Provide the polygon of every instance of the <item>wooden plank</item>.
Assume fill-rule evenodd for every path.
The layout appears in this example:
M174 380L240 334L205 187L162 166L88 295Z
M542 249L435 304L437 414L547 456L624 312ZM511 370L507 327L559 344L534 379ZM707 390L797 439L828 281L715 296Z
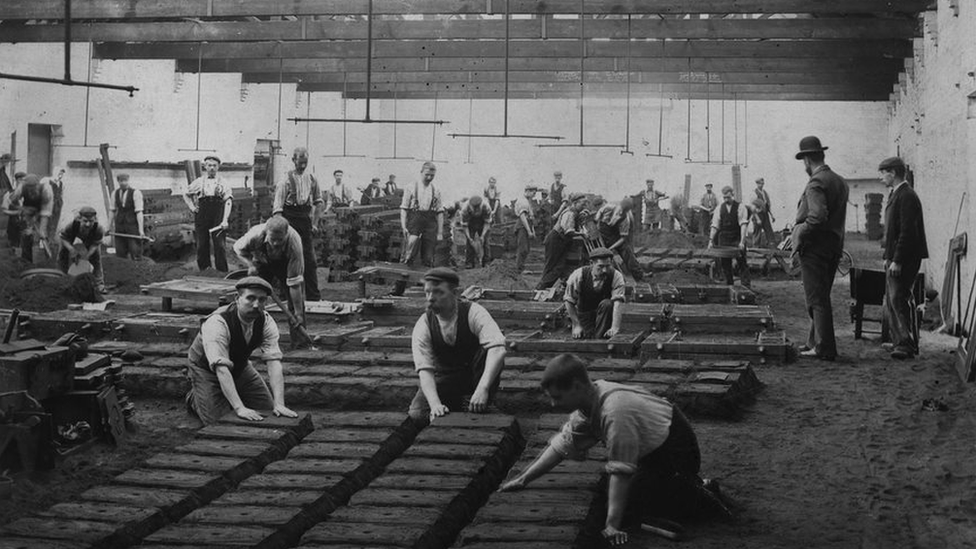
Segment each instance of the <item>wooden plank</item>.
M25 536L9 536L5 535L0 540L0 549L88 549L91 544L78 540L57 540L43 539Z
M238 490L225 494L211 505L253 505L269 507L298 505L303 506L310 504L322 497L324 489L332 487L335 481L327 485L322 483L322 489L258 490Z
M96 353L90 353L82 359L76 359L74 367L75 377L83 376L91 373L97 369L110 365L112 361L110 356Z
M466 528L462 533L462 543L465 545L477 542L493 542L516 543L520 545L524 542L563 542L569 545L576 539L578 527L574 525L547 526L531 523L509 525L505 528L500 528L494 523L485 523Z
M80 496L81 500L103 502L136 507L166 507L174 505L186 497L186 492L179 490L175 490L156 487L128 486L121 486L109 485L96 487L83 492ZM143 484L137 480L135 484Z
M389 438L391 432L385 429L339 429L326 427L318 429L304 438L301 444L320 443L357 443L361 444L368 443L377 444L381 443Z
M403 457L421 457L445 459L474 460L483 460L490 455L495 449L495 444L472 444L458 445L450 444L432 443L430 444L415 444L408 449L403 453Z
M274 532L271 528L241 525L227 526L192 524L182 524L162 529L146 537L144 541L148 543L178 544L185 545L246 546L250 547Z
M307 532L302 538L302 544L309 544L322 543L332 545L346 544L368 546L382 545L396 547L411 547L416 540L426 532L427 526L390 525L343 523L334 523L330 521L319 525Z
M276 474L303 474L316 475L321 488L326 488L341 480L342 475L330 472L336 470L336 460L355 459L343 456L331 458L307 459L286 459L269 464L264 471L265 475Z
M99 502L71 502L57 504L37 514L43 517L57 517L69 519L92 520L111 523L134 522L145 520L159 513L159 509L153 508L128 506Z
M479 511L476 516L477 523L490 522L513 523L540 522L551 524L581 524L589 511L589 499L593 499L591 493L588 498L583 498L574 503L560 503L549 501L544 501L532 503L512 502L505 505L496 505L491 502Z
M174 450L178 452L203 456L226 456L242 458L248 458L255 457L269 450L270 446L264 443L245 442L224 440L215 440L197 439L185 445L176 447Z
M289 452L289 461L296 459L312 458L316 459L323 458L360 458L364 459L371 456L376 452L378 448L376 444L363 443L327 442L304 442Z
M77 520L58 518L21 518L2 527L3 536L20 536L29 537L41 534L44 538L55 539L62 539L94 543L114 533L118 529L116 525L104 522L88 520Z
M400 457L386 467L385 472L392 475L401 475L405 474L438 476L442 475L470 477L479 471L485 464L475 461L464 461L449 459Z
M405 507L432 507L438 509L444 509L453 498L455 494L451 489L434 490L394 489L376 488L370 485L370 487L353 495L350 501L350 505L355 507L362 506ZM471 480L466 479L465 485ZM450 477L451 480L458 477Z
M460 445L494 445L498 443L501 437L499 431L471 429L449 428L439 426L435 424L419 433L415 439L413 445L423 444L438 443Z
M149 458L144 462L148 466L163 469L174 469L218 473L222 473L238 466L246 462L247 458L220 457L212 456L200 456L191 454L169 453L160 453Z
M329 523L355 523L399 525L431 525L439 518L441 513L438 509L429 507L400 507L357 505L343 507L332 513L328 519Z
M247 425L242 426L218 424L204 427L198 433L199 437L216 439L239 440L276 441L286 434L287 431L283 429L270 429L254 427Z
M211 505L194 511L180 519L180 523L168 527L180 529L187 524L217 524L271 527L283 525L300 512L302 508L295 506L276 506L272 507L251 505ZM253 539L256 544L261 539Z
M112 479L114 483L119 484L148 487L194 489L199 488L216 479L217 475L198 472L181 470L136 468L123 472Z
M408 417L404 412L364 411L359 412L315 412L312 416L314 424L329 428L365 428L386 429L400 426Z
M459 491L466 487L470 482L469 478L461 476L444 476L436 477L428 475L396 475L389 474L381 476L370 483L370 490L399 490L412 491L416 490L447 491ZM355 498L351 501L356 502Z
M323 488L321 475L325 475L331 478L349 474L362 464L363 460L345 459L333 459L329 460L319 460L315 469L316 473L279 473L272 471L267 471L262 474L253 476L245 480L238 486L238 490L269 490L273 489L298 490L319 489Z

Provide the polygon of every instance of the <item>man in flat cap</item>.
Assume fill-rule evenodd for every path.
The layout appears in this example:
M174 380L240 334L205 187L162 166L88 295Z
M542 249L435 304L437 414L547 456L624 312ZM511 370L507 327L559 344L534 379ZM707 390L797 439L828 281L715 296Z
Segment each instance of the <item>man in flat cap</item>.
M423 163L421 181L412 186L408 186L403 194L401 205L401 228L407 240L402 262L410 265L419 256L426 267L434 266L434 252L438 241L444 240L444 206L439 188L433 183L436 173L436 167L432 161Z
M248 276L236 283L237 297L233 303L218 308L204 321L188 352L189 364L188 372L191 388L186 398L188 409L206 425L215 423L232 410L239 418L260 422L264 417L261 412L272 412L275 416L298 417L295 412L286 407L278 328L273 318L264 309L273 287L260 277ZM251 358L265 362L271 390L251 363Z
M568 205L559 216L555 224L545 238L544 242L545 252L545 262L542 275L535 289L544 290L553 286L557 281L566 276L567 266L567 256L571 248L573 240L578 233L576 226L578 215L585 205L585 196L581 193L571 193L568 198Z
M766 247L775 245L776 241L772 226L775 219L772 213L772 208L770 196L765 189L765 183L764 178L760 177L755 180L756 186L754 190L755 196L753 203L755 206L754 216L756 220L756 229L757 243L763 243ZM759 239L760 234L763 236L764 240Z
M576 269L567 280L564 298L567 313L572 323L572 334L575 339L590 339L611 338L619 332L621 323L625 298L625 282L622 274L613 267L612 260L613 254L609 249L600 247L593 250L589 253L590 264Z
M286 177L276 185L272 215L281 215L300 237L303 252L304 274L304 283L307 300L314 301L322 300L318 285L317 264L313 239L318 230L321 209L324 203L323 194L316 178L308 169L308 151L303 147L294 148L292 160L295 168L288 172Z
M110 207L111 223L115 231L114 241L117 257L140 260L142 256L145 232L143 211L144 205L143 195L140 190L131 187L128 174L122 173L117 175L118 188L114 191Z
M219 271L228 272L225 250L225 240L232 204L232 191L230 186L219 176L218 172L221 162L216 155L208 155L204 160L205 174L191 183L182 197L195 217L194 221L197 251L197 266L202 271L211 267L211 246L213 250L213 265Z
M516 238L516 268L518 273L522 272L529 254L531 245L531 239L536 238L535 227L535 216L533 200L537 190L534 186L528 185L524 188L523 196L516 200L514 204L514 212L517 218L515 234Z
M708 235L710 228L713 214L718 205L718 198L713 191L713 184L707 183L704 185L706 190L700 200L700 209L698 213L699 223L699 233L703 235Z
M659 200L667 198L667 194L654 189L655 181L652 179L645 180L646 188L643 194L643 227L645 230L658 229L662 227L662 211L659 204Z
M907 170L902 158L892 157L884 160L879 164L880 180L891 190L885 209L884 261L887 273L884 312L887 339L891 346L891 357L897 359L913 358L918 352L918 342L914 331L915 305L912 290L923 259L928 258L928 253L922 209L919 197L905 179Z
M824 151L828 149L814 136L808 136L801 139L798 153L794 157L803 161L806 173L811 177L800 199L792 235L793 249L799 258L806 303L811 322L807 344L801 348L800 356L833 361L837 354L830 295L835 273L843 251L849 188L844 178L832 171L825 163Z
M750 286L748 266L746 259L746 236L749 219L749 214L746 207L734 199L734 189L730 186L726 186L722 189L723 203L716 208L712 218L708 248L712 248L716 245L727 247L737 247L739 251L735 258L740 272L740 278L743 285ZM734 285L734 273L732 257L722 257L719 261L723 271L727 285Z
M600 235L610 252L618 254L621 260L621 267L625 273L632 277L637 281L643 280L644 272L637 260L633 247L632 238L635 223L633 213L634 206L632 198L626 197L616 205L608 203L597 212L596 218Z
M562 207L566 198L564 195L566 185L562 182L563 174L559 169L553 173L554 182L551 185L548 192L551 209L554 217L554 219Z
M492 215L492 223L501 223L500 216L501 212L500 208L501 204L501 195L500 191L497 187L497 179L492 175L488 180L488 184L483 193L484 198Z
M62 228L59 234L61 246L58 252L58 266L61 271L67 274L71 264L76 263L83 259L91 264L97 292L105 293L104 273L100 258L100 250L104 235L104 230L98 223L96 210L88 205L80 208L76 217Z
M33 250L36 239L44 249L49 251L48 240L48 224L53 212L54 197L51 185L41 183L41 178L33 174L26 174L13 192L7 194L4 198L4 210L18 210L19 222L21 256L26 261L33 262Z
M301 324L305 324L305 298L304 277L305 265L301 239L298 233L283 216L276 215L263 224L256 225L235 242L234 251L248 267L248 274L260 277L272 285L276 285L281 290L287 287L288 305Z
M484 266L485 256L485 249L487 245L487 240L486 236L491 229L492 213L487 204L482 200L481 196L475 195L470 198L461 213L461 222L466 231L467 249L466 260L467 266L477 268Z
M424 278L424 289L429 310L417 320L412 333L412 354L419 380L420 388L410 405L409 414L418 419L428 412L431 419L442 416L452 411L486 412L493 400L498 388L506 354L505 339L497 324L485 308L477 303L458 299L459 276L450 268L437 267L428 271Z
M383 190L380 184L381 181L379 177L373 177L365 189L362 190L360 201L361 205L366 206L371 205L375 199L376 200L383 196Z

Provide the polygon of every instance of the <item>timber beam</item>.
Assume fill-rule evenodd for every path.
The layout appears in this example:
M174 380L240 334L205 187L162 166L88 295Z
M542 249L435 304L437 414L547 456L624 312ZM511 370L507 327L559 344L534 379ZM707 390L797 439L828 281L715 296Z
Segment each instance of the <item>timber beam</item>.
M712 100L747 101L835 101L858 102L888 101L890 93L886 90L883 94L871 91L861 92L825 92L811 86L808 92L788 93L784 92L730 93L721 93L716 90L707 94L703 93L693 93L690 98L696 101ZM369 97L374 100L466 100L470 99L483 100L502 100L505 96L503 92L482 92L452 91L446 92L418 91L410 92L372 92ZM508 98L514 100L520 99L579 100L579 91L574 92L509 92ZM626 93L622 90L617 93L588 93L587 98L624 98ZM687 92L667 92L663 95L666 99L681 100L689 99ZM343 94L347 99L366 99L366 92L355 91Z
M369 10L369 0L187 0L103 0L99 1L74 2L71 13L75 19L163 19L318 15L366 15ZM625 14L672 15L683 14L778 14L792 13L828 15L841 14L884 14L889 13L918 14L931 4L930 0L596 0L589 0L583 4L583 12L594 15ZM372 11L374 15L440 14L451 15L490 15L502 13L505 3L480 0L373 0ZM58 19L64 16L64 0L3 0L0 4L0 20ZM577 0L510 0L509 12L515 14L579 14L581 3Z

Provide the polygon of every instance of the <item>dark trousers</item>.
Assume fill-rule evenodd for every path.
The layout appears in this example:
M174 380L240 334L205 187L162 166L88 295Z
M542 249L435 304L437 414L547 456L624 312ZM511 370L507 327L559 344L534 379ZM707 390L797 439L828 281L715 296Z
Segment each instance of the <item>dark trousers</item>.
M599 304L595 311L578 311L578 317L584 332L583 337L587 339L602 339L604 335L612 326L614 302L609 299L604 299Z
M405 254L404 263L412 266L419 255L425 267L433 267L435 248L437 244L437 213L433 211L409 211L407 227L409 235L421 237L416 245Z
M233 410L229 402L223 394L216 374L208 368L191 362L187 373L191 384L191 388L186 398L188 407L206 425L214 424ZM274 407L273 397L267 385L254 367L248 364L241 373L233 378L235 387L245 407L258 411L271 411Z
M806 246L799 254L802 280L808 314L812 320L807 342L807 347L815 350L819 356L831 358L836 357L837 351L832 314L831 291L835 274L841 255L840 248L832 246Z
M565 275L567 259L567 255L573 238L566 236L555 230L551 230L547 235L544 241L545 253L545 262L542 276L536 287L537 290L543 290L552 286L561 278Z
M39 234L39 229L40 217L36 209L29 212L22 212L19 219L19 233L20 239L21 257L28 262L33 262L35 244L40 237L45 235Z
M435 371L435 377L437 392L442 404L446 406L450 412L460 412L465 410L469 399L474 392L486 368L487 350L481 348L473 359L471 367L450 372L441 372ZM415 418L421 418L429 413L429 404L422 390L419 388L409 407L408 414ZM500 375L493 382L489 390L489 404L493 403L500 384Z
M293 207L285 206L282 211L282 215L299 235L302 243L304 267L304 280L307 301L320 301L321 297L317 277L317 261L314 250L310 207Z
M286 282L288 277L287 273L288 261L285 259L266 263L256 263L257 276L265 280L275 289L281 299L287 300L290 309L294 311L294 304L292 301L290 292Z
M114 243L116 252L115 255L121 258L130 258L133 260L141 260L143 253L143 239L131 238L115 236L114 239Z
M886 288L883 312L889 338L896 349L901 350L913 355L918 354L918 342L915 336L914 324L915 320L915 303L912 291L921 263L921 259L916 259L901 265L901 272L897 277L888 272L886 278Z
M740 274L740 279L743 285L750 285L749 271L745 252L740 250L740 252L735 258L735 262ZM720 231L716 237L718 245L725 246L739 246L740 242L740 235L737 231L735 234ZM719 260L725 279L727 285L734 285L734 277L733 258L729 257L724 257Z
M629 239L620 246L614 251L620 256L622 264L620 267L625 274L631 276L637 281L642 281L644 274L643 269L638 262L631 243ZM598 226L599 232L605 246L611 246L620 239L620 234L616 228L601 222Z
M755 215L759 222L759 229L756 236L763 235L763 239L758 239L757 245L761 244L762 246L769 247L773 246L777 244L771 223L770 212L760 212Z
M216 234L210 233L210 229L218 226L222 223L225 204L223 200L203 197L198 202L198 210L195 217L195 228L197 251L197 262L199 270L205 270L211 266L210 255L212 246L213 250L214 266L219 271L227 273L228 269L224 246L225 242L225 231L221 231Z
M521 273L524 269L525 263L530 252L531 244L528 232L520 221L515 233L516 241L516 266L517 272Z

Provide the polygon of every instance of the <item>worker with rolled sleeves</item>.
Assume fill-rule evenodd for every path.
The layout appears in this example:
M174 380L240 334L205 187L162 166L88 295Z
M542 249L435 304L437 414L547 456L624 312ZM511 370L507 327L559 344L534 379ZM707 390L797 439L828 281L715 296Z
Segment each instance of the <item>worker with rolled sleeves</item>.
M289 308L296 316L301 324L305 324L305 309L304 264L302 244L300 236L284 217L276 215L263 224L256 225L235 242L234 251L248 267L248 274L259 277L282 290L287 289Z
M436 243L444 239L444 209L439 188L433 183L436 173L436 167L432 161L423 163L421 181L412 187L408 186L403 196L401 204L401 227L407 239L403 263L412 264L418 255L422 258L422 262L425 266L432 267L434 263L434 254Z
M613 254L609 249L600 247L593 250L589 253L590 264L576 269L567 280L564 298L567 313L572 323L572 334L575 339L588 339L611 338L620 332L625 296L625 282L622 274L613 267L612 260Z
M704 185L706 190L700 200L700 208L698 212L699 222L699 233L703 235L708 235L710 229L712 217L715 210L718 205L718 197L712 192L713 184L707 183Z
M735 257L737 265L740 271L740 279L743 285L750 286L748 266L746 259L746 234L750 216L745 205L739 203L734 196L734 189L730 186L726 186L722 189L723 203L718 206L713 214L708 248L712 248L716 245L739 248ZM731 257L722 257L719 261L724 273L726 284L730 285L734 284L733 261Z
M622 263L621 268L637 281L643 280L644 272L636 257L631 238L635 228L635 221L633 215L634 204L630 197L625 197L616 206L609 203L599 210L596 216L600 235L603 241L611 252L619 255Z
M309 301L320 301L321 299L317 276L317 260L314 248L314 235L318 233L320 213L324 201L319 184L314 175L307 170L308 152L304 147L298 147L293 152L294 170L289 171L285 179L276 185L272 215L281 215L300 237L303 252L305 292Z
M589 449L602 441L606 448L607 497L597 499L604 526L601 532L609 544L616 546L628 542L626 529L659 518L669 519L731 517L730 507L715 481L700 478L701 453L696 434L683 413L669 401L642 388L603 380L591 380L584 362L576 355L562 354L551 360L543 372L541 384L556 409L571 412L561 430L550 439L547 447L527 468L499 488L503 492L520 490L556 467L565 459L584 460Z
M474 258L472 267L479 268L483 266L485 261L487 241L486 235L490 232L492 221L492 212L479 195L475 195L468 200L466 205L461 212L461 222L466 227L467 245L467 258Z
M188 409L206 425L214 424L231 411L244 420L259 421L263 420L262 411L269 411L276 416L297 417L297 413L285 406L284 380L277 323L265 310L266 303L273 290L270 284L260 277L247 276L236 283L237 297L233 303L218 308L204 321L188 352L189 364L188 372L191 388L186 398ZM271 390L251 363L252 358L265 362Z
M203 271L211 266L211 246L213 250L213 265L219 271L227 273L228 269L224 246L229 217L232 207L232 188L219 176L218 172L221 162L217 156L210 155L204 158L205 174L192 182L183 197L190 211L194 213L194 218L197 252L197 263L199 270Z
M77 263L81 260L86 260L92 265L92 274L95 280L96 290L101 293L105 293L105 285L103 269L100 254L100 250L104 237L104 231L97 221L97 211L88 205L80 208L76 217L62 228L59 234L61 246L58 253L58 266L61 271L67 274L71 265Z
M538 190L533 186L527 185L524 190L523 196L515 201L514 207L514 211L517 218L515 235L516 237L516 269L519 274L523 271L527 258L530 252L531 240L536 237L534 225L535 221L533 202L533 198Z
M54 196L50 185L41 183L41 179L36 174L27 174L13 192L7 194L4 199L4 210L16 210L19 220L21 257L28 262L33 262L33 250L36 239L44 249L50 253L47 234L49 221L53 210Z
M544 290L553 286L557 281L565 276L567 259L573 240L578 233L576 226L578 215L585 205L585 196L580 193L573 193L568 196L567 205L560 214L555 224L544 239L545 257L542 276L535 289Z
M409 407L410 417L421 418L428 412L431 419L442 416L452 411L485 412L493 401L498 388L506 354L505 339L497 324L485 308L477 303L458 299L459 276L452 269L440 267L428 270L424 277L424 289L428 306L428 311L417 320L412 333L412 353L420 387ZM469 398L469 403L465 406L464 401Z
M117 256L137 260L142 258L145 230L144 232L143 196L140 190L130 187L129 174L119 173L116 178L119 186L113 193L113 197L110 206L111 224L114 228L115 235L113 237Z

